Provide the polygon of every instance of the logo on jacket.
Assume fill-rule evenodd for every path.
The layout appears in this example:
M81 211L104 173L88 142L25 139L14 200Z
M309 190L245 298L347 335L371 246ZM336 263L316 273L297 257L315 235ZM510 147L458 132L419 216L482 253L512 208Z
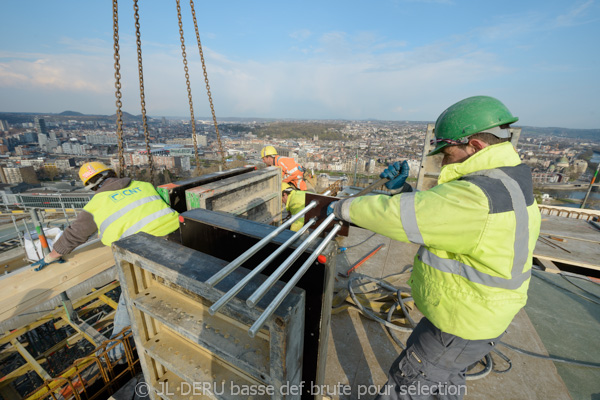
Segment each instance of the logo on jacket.
M142 189L138 187L135 188L127 189L125 189L120 191L116 193L111 195L110 197L113 202L118 202L126 198L126 197L142 191Z

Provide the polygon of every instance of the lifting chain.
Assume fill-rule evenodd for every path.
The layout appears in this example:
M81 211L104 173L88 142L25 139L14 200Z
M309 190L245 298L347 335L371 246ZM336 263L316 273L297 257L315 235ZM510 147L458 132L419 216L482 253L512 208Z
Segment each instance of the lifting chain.
M224 170L225 168L225 159L219 131L216 116L214 109L207 73L201 42L199 32L193 0L190 0L190 5L194 23L195 31L200 54L205 82L209 101L215 128L219 151L221 156L221 163Z
M200 174L200 163L197 143L196 130L196 124L194 112L193 108L193 104L191 88L189 77L189 72L187 59L184 40L184 34L183 30L181 13L180 0L176 0L181 45L184 68L187 88L190 110L191 118L192 134L195 157L196 165L196 175L199 176Z
M141 41L139 17L139 11L138 0L134 0L135 21L138 63L140 90L141 107L143 126L148 160L150 169L151 183L156 186L155 183L153 160L150 147L147 123L145 100L143 76Z
M117 112L116 110L117 124L118 148L118 159L119 167L117 172L119 177L123 177L125 172L125 165L123 151L123 137L122 106L121 82L120 81L121 76L120 71L119 39L118 16L118 0L113 0L113 17L114 39L114 48L115 88L116 102Z

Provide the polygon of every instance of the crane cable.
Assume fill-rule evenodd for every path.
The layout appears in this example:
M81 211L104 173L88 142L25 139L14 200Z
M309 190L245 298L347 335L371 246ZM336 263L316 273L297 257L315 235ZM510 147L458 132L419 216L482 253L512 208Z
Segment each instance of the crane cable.
M192 94L189 76L189 72L187 59L181 13L180 0L176 0L177 12L181 45L182 55L184 67L189 103L191 119L192 134L194 150L196 165L196 175L199 176L200 174L200 163L197 144L195 115L194 115Z
M225 168L225 159L217 121L211 94L208 77L201 43L196 15L193 0L190 0L190 5L194 23L195 31L200 55L207 92L208 97L212 115L215 128L219 151L221 156L221 163L224 170Z
M116 103L117 111L116 109L118 146L118 153L119 167L117 173L119 178L123 177L125 170L125 165L123 151L123 132L122 109L121 111L122 103L121 84L120 80L121 76L120 71L119 38L118 15L118 0L113 0L113 18L114 40L114 47L115 89Z
M146 147L146 148L150 170L151 183L156 186L154 171L153 159L152 157L149 140L149 135L147 122L144 87L142 59L141 42L138 0L134 0L134 9L136 33L136 38L138 61L139 80L140 88L140 96L142 117Z

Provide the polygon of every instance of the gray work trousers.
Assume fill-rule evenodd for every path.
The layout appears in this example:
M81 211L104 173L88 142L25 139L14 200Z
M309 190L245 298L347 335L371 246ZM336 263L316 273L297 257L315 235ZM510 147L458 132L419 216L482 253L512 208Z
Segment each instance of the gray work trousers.
M466 340L454 335L443 332L432 324L426 317L422 319L407 340L407 347L394 362L388 374L388 381L381 390L376 400L416 399L420 400L429 399L462 399L467 390L465 375L468 366L480 360L495 347L502 335L494 339L482 340Z
M126 305L124 296L121 292L117 309L115 313L113 324L113 329L110 339L115 338L125 328L131 324ZM125 355L125 350L123 345L120 343L108 352L109 358L113 361L119 360L121 358ZM111 346L115 343L111 341L107 347ZM126 360L120 360L123 362Z

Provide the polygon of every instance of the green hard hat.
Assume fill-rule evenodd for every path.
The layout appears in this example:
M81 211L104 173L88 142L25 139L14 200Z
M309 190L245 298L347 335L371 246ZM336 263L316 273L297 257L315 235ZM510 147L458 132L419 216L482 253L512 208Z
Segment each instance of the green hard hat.
M493 97L485 96L474 96L462 100L447 108L438 118L435 124L436 147L427 156L439 153L445 147L453 143L443 140L456 141L482 131L518 121L518 118L513 116L503 103Z

